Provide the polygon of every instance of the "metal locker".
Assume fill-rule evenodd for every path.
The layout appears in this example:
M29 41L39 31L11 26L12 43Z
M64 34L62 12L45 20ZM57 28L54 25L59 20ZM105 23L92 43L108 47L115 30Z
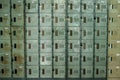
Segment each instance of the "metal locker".
M3 66L8 65L10 66L11 64L11 57L10 53L0 53L0 63L1 67L3 64Z
M110 13L109 16L110 16L108 22L109 20L109 26L110 24L109 29L113 26L115 27L119 27L119 23L120 25L119 21L120 19L118 13Z
M64 13L63 14L65 13L65 8L66 8L65 4L65 0L60 0L62 1L56 0L54 0L53 12L56 14L57 13L62 13L60 14Z
M40 65L38 63L39 59L38 54L30 53L28 53L27 56L27 65L31 66L35 66Z
M41 78L52 78L52 66L41 66L40 69L40 74Z
M1 0L0 3L1 7L0 8L0 14L1 12L5 13L9 13L10 11L10 0Z
M79 66L68 66L68 77L71 78L79 78L80 73L80 69Z
M73 52L71 53L76 52L74 53L79 52L80 52L80 41L78 40L68 40L68 52Z
M51 19L52 15L52 14L45 13L41 13L40 16L40 26L43 27L52 27L52 17Z
M0 28L0 39L3 40L9 40L10 38L10 28L8 27L3 27L5 28L1 27Z
M119 27L113 28L115 27L111 27L108 32L108 37L109 35L108 39L111 40L119 40L120 38L119 33L120 35L119 29L120 31L120 28Z
M80 54L78 53L69 53L68 56L68 65L71 66L79 66L80 64Z
M10 27L10 14L6 13L4 14L0 14L0 26L3 27Z
M64 66L65 64L65 54L59 53L54 53L53 56L54 54L53 62L54 60L54 65L56 66L60 65L58 66Z
M38 38L38 30L39 32L38 27L26 27L26 39L29 40L37 40Z
M117 66L111 65L113 66L109 66L108 69L108 76L109 80L113 80L114 78L118 80L119 80L119 77L117 76L120 76L119 72L120 72L119 66Z
M105 78L106 76L106 66L95 66L95 68L94 72L95 78L102 78L100 77Z
M83 24L81 24L83 28L86 27L91 27L92 29L94 22L94 16L93 18L94 15L90 13L89 14L85 13L86 14L82 14L81 23Z
M24 52L24 40L12 40L12 48L13 52Z
M79 27L80 23L80 14L74 14L76 13L72 14L71 13L69 14L68 15L68 19L67 17L68 21L68 26L72 26L77 27L75 26Z
M12 14L16 14L23 13L24 9L24 5L23 0L12 0L12 5L11 3L12 7Z
M85 52L93 52L93 40L82 40L82 42L80 46L81 46L82 50L81 49L82 53Z
M95 39L98 40L102 39L106 40L107 36L107 28L105 27L96 27L95 30Z
M38 0L26 0L26 6L25 4L26 10L26 12L38 12Z
M53 43L54 48L54 52L65 52L65 40L54 40L54 45Z
M27 15L26 13L26 27L34 27L38 26L38 14L36 13L32 14L28 13Z
M11 45L10 40L0 40L0 52L5 53L3 52L8 52L9 53L11 49Z
M51 14L52 7L51 3L52 5L52 0L40 0L40 4L39 9L40 7L40 13L42 14L43 12L43 14L47 13Z
M111 53L111 51L114 53L118 53L120 48L120 47L119 43L120 45L119 41L117 41L109 40L108 47L109 51L107 52Z
M92 13L93 13L94 5L94 0L88 0L90 1L86 0L82 0L82 6L81 4L83 14L84 13L89 13L87 14Z
M25 70L24 71L24 66L20 65L13 65L13 71L12 69L13 73L13 78L24 78Z
M65 78L65 66L54 66L54 78Z
M12 32L12 39L15 40L23 40L24 38L24 28L20 27L11 27L11 32L12 30L11 34Z
M91 26L89 27L83 27L82 30L82 39L87 40L93 40L93 33L94 35L93 27Z
M20 26L22 27L24 24L24 15L22 14L13 14L12 17L12 26L15 27L13 26L17 27L21 27Z
M106 59L107 61L106 57L106 53L105 52L103 53L99 53L95 54L95 65L100 66L106 66Z
M81 30L80 32L80 27L68 27L68 39L71 40L76 40L80 39L80 34Z
M80 0L68 0L68 13L70 13L75 14L73 13L79 14L80 12L80 8L81 4L80 6Z
M66 18L65 19L65 14L54 14L54 19L53 17L54 24L53 25L54 27L59 26L64 27L65 26L65 22Z
M93 53L92 52L88 52L86 53L82 53L81 62L82 65L85 66L93 66Z
M108 60L109 64L108 62L109 66L114 66L112 65L116 66L120 65L119 59L120 53L113 52L109 52Z
M0 78L7 78L11 77L11 69L10 65L3 65L5 66L1 66L0 69L1 73L0 71Z
M95 4L96 8L95 6L96 10L95 8L96 12L97 13L107 13L107 1L109 0L96 0L96 6Z
M40 52L47 52L50 53L48 52L52 53L52 41L50 40L41 40L40 43Z
M54 36L54 40L64 40L65 38L65 27L54 27L54 34L53 32Z
M16 52L13 52L12 55L13 65L24 65L25 59L24 60L25 56L24 58L24 53L20 52L22 53L18 52L20 53Z
M104 13L98 13L97 15L96 13L95 26L98 27L102 27L100 26L105 27L107 26L107 15Z
M41 53L40 56L40 65L44 65L47 66L50 65L48 66L52 65L52 54L50 53Z
M39 76L39 70L38 66L27 66L27 78L38 78Z
M38 53L38 40L27 40L26 47L27 53L31 52Z
M41 41L44 40L42 41L47 40L52 40L52 27L40 27L40 37Z
M93 66L82 66L81 73L81 77L84 78L92 78L93 76Z
M95 45L94 43L95 48L95 52L105 52L106 54L106 47L107 49L106 40L95 40Z

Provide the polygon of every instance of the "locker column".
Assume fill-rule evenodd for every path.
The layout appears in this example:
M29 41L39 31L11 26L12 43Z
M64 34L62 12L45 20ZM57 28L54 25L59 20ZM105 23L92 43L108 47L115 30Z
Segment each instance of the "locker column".
M94 79L97 80L97 79L100 80L98 79L106 80L106 74L107 76L106 71L107 67L106 69L107 63L106 65L107 61L106 63L107 59L106 57L107 55L107 27L108 29L107 25L108 27L107 22L107 0L95 0L95 5L94 3L95 8L94 8L95 10L94 19L95 17L94 21L95 25L94 30L94 40L95 38L94 43Z
M12 59L12 73L14 78L24 78L24 70L25 72L24 67L25 67L24 60L24 14L23 16L24 7L23 0L11 0L11 21L12 19L11 26L11 43L12 47L11 45L12 51L12 57L11 55Z
M65 8L66 8L65 4L66 6L65 1L67 0L53 0L53 43L54 41L53 46L53 58L54 56L53 61L53 68L54 66L53 73L53 77L56 78L62 78L64 80L65 78L65 70L66 72L65 67L66 62L65 64L65 57L66 59L65 55L68 53L65 53L65 47L66 49L65 40L66 39L65 36L66 32L65 31L65 24L66 18L65 20L66 15L65 14Z
M0 78L5 78L12 77L11 68L11 47L10 32L10 0L1 0L0 5Z
M83 80L86 79L91 80L91 79L93 80L93 63L94 47L93 45L94 41L94 30L93 32L94 28L94 0L88 0L90 1L86 0L82 0L81 7L82 11L81 9L81 24L80 28L81 26L81 32L82 30L81 34L82 38L81 36L81 77Z
M68 74L68 80L72 80L70 79L73 78L79 79L80 78L79 74L80 76L80 39L79 41L80 37L80 26L81 28L80 23L80 14L81 16L80 11L81 11L80 8L81 5L80 4L81 0L68 0L67 9L67 18L68 16L67 21L67 26L66 26L68 30L66 30L68 38L68 46L67 44L68 53L65 53L69 55L66 57L68 62L66 63L68 63L67 70L68 68L67 72L68 70L67 76Z
M40 78L43 79L52 79L53 74L52 73L53 69L52 71L53 67L52 62L53 55L53 51L52 47L53 49L52 36L53 38L52 33L52 1L54 0L40 0L40 4L39 8L40 10L39 14L40 18L40 28L39 26L40 30L40 40L39 38L40 42L40 65L39 63L40 67Z
M108 7L109 11L108 24L108 80L120 80L120 0L107 0L109 1L109 5Z
M26 0L25 10L26 24L25 26L26 30L26 45L25 43L26 47L26 59L27 57L26 61L26 65L27 71L26 69L27 73L27 79L34 78L39 78L39 63L38 65L39 60L38 45L39 45L38 40L39 42L38 35L38 30L39 32L38 27L38 0Z

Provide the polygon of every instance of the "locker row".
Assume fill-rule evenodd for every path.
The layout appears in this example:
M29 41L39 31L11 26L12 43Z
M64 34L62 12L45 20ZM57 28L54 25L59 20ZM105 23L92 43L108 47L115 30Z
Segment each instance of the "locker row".
M68 26L80 26L80 22L82 26L89 26L87 27L93 26L94 22L95 24L95 26L98 27L106 27L107 25L107 15L105 13L101 14L96 14L95 18L93 14L68 14L67 18L65 15L66 14L54 14L52 18L52 14L45 14L47 13L43 14L45 13L39 15L39 17L37 13L29 13L28 15L27 13L25 17L23 14L12 14L11 19L10 18L10 14L0 14L0 25L1 27L5 27L10 26L10 25L10 20L12 24L11 25L12 26L17 26L15 27L20 26L18 27L22 26L20 27L24 26L24 16L26 19L26 27L34 27L32 26L37 27L39 22L40 24L40 26L63 26L64 27L66 22L68 22ZM40 22L37 21L39 20ZM52 24L53 21L53 25ZM83 16L80 16L81 15Z
M65 67L66 66L54 66L54 69L52 69L52 66L40 66L40 71L38 67L39 66L26 66L27 68L26 72L27 74L27 78L38 78L40 73L40 78L52 78L52 73L53 75L53 77L56 78L65 78L65 72L66 74ZM80 66L69 66L68 69L68 77L71 78L80 78L80 73L81 75L81 77L84 78L92 78L93 76L93 67L91 66L82 66L81 71L79 67ZM0 70L1 70L0 74L2 75L0 77L11 77L11 71L12 71L13 74L12 74L14 78L20 77L18 78L24 78L25 73L24 68L24 66L13 66L13 70L11 70L11 68L12 67L5 66L1 66ZM105 78L106 72L106 67L104 66L95 66L95 68L94 72L95 78L99 78L101 77Z
M54 27L52 31L52 27L40 27L40 31L37 27L27 27L25 31L27 41L28 40L37 40L38 38L38 37L42 40L52 40L52 39L52 33L54 37L53 38L55 40L61 40L65 39L66 32L65 27ZM95 32L95 39L98 40L105 40L107 36L107 28L103 27L99 28L101 27L96 27L94 31L94 28L90 27L83 27L80 31L80 27L68 27L68 39L73 40L79 40L81 35L82 39L93 39L94 34ZM24 28L20 27L22 28L18 27L20 28L16 27L11 27L11 31L10 33L10 28L8 27L2 28L1 26L0 31L0 36L1 40L5 40L10 39L10 35L12 35L12 39L17 40L23 40L24 38Z
M66 57L64 53L55 53L54 52L53 57L51 53L41 53L39 56L38 54L30 53L26 54L26 60L25 62L25 58L23 53L18 54L20 53L14 53L10 54L6 53L6 54L1 53L0 56L0 65L11 65L12 62L14 66L15 65L24 65L26 61L27 66L28 65L32 65L31 66L35 65L51 65L52 67L52 63L53 61L53 65L60 65L64 66L65 65L65 61ZM96 66L105 66L106 64L106 54L104 53L96 53L94 59L93 57L93 53L83 53L82 52L81 57L79 53L75 53L73 54L69 53L68 56L68 65L71 66L69 65L76 66L80 66L80 61L82 65L87 66L93 66L93 61L94 61ZM39 64L39 60L40 60L40 64ZM11 56L12 54L12 58ZM40 55L40 58L39 57Z
M65 13L66 9L68 9L68 12L71 13L78 13L82 11L83 12L89 13L93 13L95 8L96 13L107 13L107 0L96 0L98 1L92 0L88 0L90 1L84 0L74 0L76 1L70 0L65 0L67 1L63 0L62 1L56 0L48 0L50 1L44 0L33 0L35 1L30 0L8 0L10 1L6 0L1 0L0 7L1 11L0 9L0 12L10 12L10 7L11 5L11 9L12 13L23 13L24 9L24 5L25 7L25 11L28 12L38 12L38 8L40 11L41 12L45 13L43 12L51 13L52 8L53 10L53 12L58 13ZM11 4L9 4L10 2L11 1ZM67 4L67 8L66 6Z
M68 52L79 52L81 48L82 50L82 52L93 52L93 49L95 49L95 52L106 52L107 47L106 42L106 40L95 40L95 44L93 46L93 41L91 40L82 40L82 42L81 44L79 40L68 40ZM43 40L40 41L40 45L38 44L38 40L27 40L26 45L25 43L26 47L26 51L29 52L38 52L38 46L40 46L40 51L43 52L52 52L52 46L55 53L56 52L65 52L65 49L67 45L65 45L65 40L54 40L53 47L52 45L52 41L50 40L45 40L41 41ZM11 49L12 47L12 50L16 52L17 51L19 52L24 51L24 42L23 40L19 41L21 40L12 40L12 44L10 44L10 40L1 40L0 43L0 48L1 52L9 52Z

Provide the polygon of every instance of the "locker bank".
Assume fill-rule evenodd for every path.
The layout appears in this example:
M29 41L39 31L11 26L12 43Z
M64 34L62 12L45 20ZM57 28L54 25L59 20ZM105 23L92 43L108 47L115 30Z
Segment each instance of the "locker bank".
M120 31L119 33L120 27L120 0L0 0L0 80L120 80Z

